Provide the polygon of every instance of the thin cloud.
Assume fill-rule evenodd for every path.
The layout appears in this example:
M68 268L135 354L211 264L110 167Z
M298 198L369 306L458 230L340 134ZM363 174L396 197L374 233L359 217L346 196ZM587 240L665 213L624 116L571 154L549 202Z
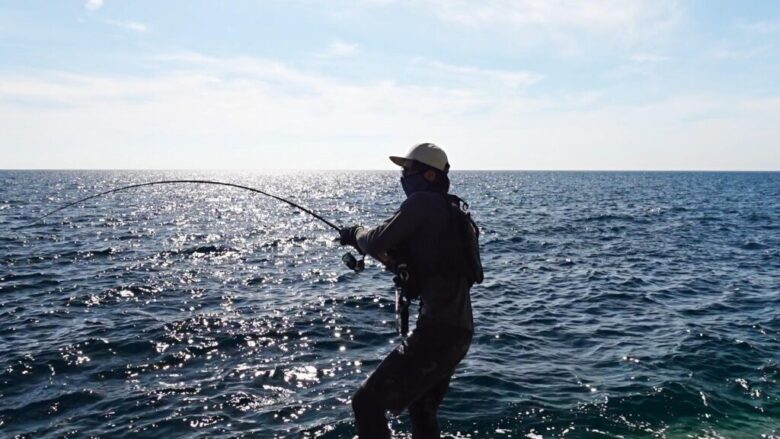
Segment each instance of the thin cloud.
M487 69L473 66L463 65L455 65L432 60L416 59L415 64L419 68L434 73L435 76L447 76L450 78L442 78L461 82L466 81L479 86L492 85L499 84L504 87L508 87L514 89L521 89L536 84L542 80L543 76L538 74L526 71L517 71L493 69Z
M464 24L478 25L483 24L508 23L522 25L562 26L578 28L601 28L612 29L660 20L666 20L678 13L677 2L668 0L606 0L586 2L575 0L551 0L547 1L527 0L486 0L479 2L467 0L427 0L430 7L443 18Z
M764 34L762 35L771 34L776 32L780 32L780 20L776 20L772 21L768 20L761 20L759 21L742 21L737 24L737 28L745 32L757 34Z
M658 76L661 65L672 59L666 56L648 53L638 53L628 57L628 61L623 63L616 67L607 71L603 75L604 78L610 80L617 80L632 77L649 77Z
M103 6L103 0L87 0L84 5L86 9L91 11L95 11L99 9Z
M726 61L739 60L743 60L760 57L770 52L770 48L766 46L738 47L722 46L711 51L711 57L717 60Z
M360 46L355 43L346 42L338 39L331 42L328 47L322 55L322 57L330 58L335 57L348 57L357 55L360 51Z
M149 26L143 23L133 21L111 20L104 20L105 23L125 30L141 33L145 33L149 30Z
M179 52L154 57L154 59L166 65L165 69L170 70L196 72L208 77L235 77L251 83L266 82L281 85L281 89L315 89L327 83L326 78L310 73L299 70L277 60L254 57L233 57L229 58L204 55L196 52Z
M576 54L592 49L595 41L604 47L633 47L666 39L683 15L683 9L678 0L603 0L599 1L557 0L540 1L536 0L426 0L423 4L442 20L467 27L502 29L514 35L514 43L522 45L551 44L563 53Z
M421 138L435 138L448 149L457 168L582 169L769 169L780 167L776 138L780 138L780 100L720 95L679 97L629 105L594 103L595 96L584 96L581 105L562 111L559 97L509 100L497 93L464 94L458 88L399 84L389 81L356 84L268 59L208 57L196 54L177 54L158 58L164 71L151 76L78 75L54 72L0 77L0 131L14 148L8 167L80 167L281 168L344 168L343 155L348 153L360 167L377 168L388 166L379 151L391 145L407 145ZM497 72L440 63L432 69L457 75L489 78ZM182 156L181 145L187 145L187 154ZM67 152L52 156L52 150Z
M637 63L656 63L668 61L669 57L665 56L650 54L636 54L629 57L630 61Z

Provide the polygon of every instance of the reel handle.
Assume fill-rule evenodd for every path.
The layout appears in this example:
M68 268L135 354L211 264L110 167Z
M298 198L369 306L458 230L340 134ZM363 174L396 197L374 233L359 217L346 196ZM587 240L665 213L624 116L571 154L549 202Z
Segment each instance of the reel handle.
M356 258L351 252L347 252L342 256L342 260L347 267L357 273L364 271L365 265L364 256L359 259Z

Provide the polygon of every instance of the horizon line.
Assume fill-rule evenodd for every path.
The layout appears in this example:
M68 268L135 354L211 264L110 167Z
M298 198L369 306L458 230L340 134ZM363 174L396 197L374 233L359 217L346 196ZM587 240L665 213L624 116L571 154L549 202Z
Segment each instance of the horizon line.
M256 169L234 168L0 168L0 172L15 171L27 172L44 171L81 171L104 172L253 172L257 173L270 172L276 173L285 172L297 173L302 172L397 172L398 169L335 169L313 168L274 168ZM725 173L773 173L780 172L780 169L506 169L475 168L471 169L453 169L449 171L454 173L463 172L652 172L656 173L667 172L702 172Z

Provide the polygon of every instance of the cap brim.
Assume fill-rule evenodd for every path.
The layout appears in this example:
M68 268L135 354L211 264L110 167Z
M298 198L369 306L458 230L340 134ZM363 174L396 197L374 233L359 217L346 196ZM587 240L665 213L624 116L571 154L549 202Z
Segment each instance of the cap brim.
M403 157L394 156L390 156L389 159L394 163L399 166L404 167L406 166L408 159L407 159Z

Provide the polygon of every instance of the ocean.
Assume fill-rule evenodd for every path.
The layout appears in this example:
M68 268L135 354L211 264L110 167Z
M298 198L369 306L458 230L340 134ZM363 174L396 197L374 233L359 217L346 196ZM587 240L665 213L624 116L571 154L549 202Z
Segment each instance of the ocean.
M396 172L294 172L0 171L0 437L165 437L350 438L355 434L349 396L399 340L395 329L392 276L371 260L362 274L349 271L342 263L336 232L310 216L273 199L237 189L199 185L153 186L107 195L57 213L30 227L29 221L67 202L118 186L163 179L206 178L256 187L305 205L339 225L376 225L404 200ZM780 173L618 172L475 172L452 173L452 191L467 200L482 231L481 245L486 281L472 289L476 331L472 348L458 369L439 413L440 423L448 438L778 438L780 427ZM398 437L410 437L407 415L390 421Z

